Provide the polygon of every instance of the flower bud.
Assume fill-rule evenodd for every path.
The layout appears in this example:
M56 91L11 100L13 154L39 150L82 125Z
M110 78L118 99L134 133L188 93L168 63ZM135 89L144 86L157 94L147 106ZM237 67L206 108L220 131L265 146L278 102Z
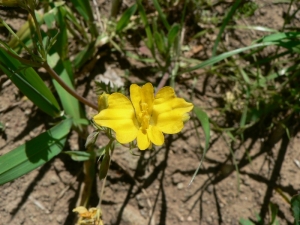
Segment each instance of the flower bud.
M98 108L99 112L107 108L108 108L108 100L109 94L104 93L98 97Z

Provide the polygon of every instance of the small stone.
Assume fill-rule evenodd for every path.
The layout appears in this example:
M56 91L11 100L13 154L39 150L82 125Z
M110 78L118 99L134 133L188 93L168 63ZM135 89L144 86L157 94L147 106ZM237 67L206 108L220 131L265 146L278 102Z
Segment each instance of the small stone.
M27 117L28 116L32 113L31 109L26 109L24 113Z
M176 173L172 175L172 180L173 184L177 184L182 181L182 177L181 174L177 173Z
M213 219L211 217L207 217L206 220L208 223L212 223Z
M213 186L211 185L209 185L206 190L207 190L208 193L212 193L213 189Z
M182 188L183 190L184 184L182 183L178 183L177 185L177 189L181 190Z
M59 181L58 180L56 176L52 176L51 178L50 176L50 182L51 184L55 184Z
M188 220L189 222L193 221L193 218L190 216L188 216L187 218L187 222Z
M144 159L146 159L146 160L150 158L150 154L148 150L144 155Z
M30 131L29 136L33 138L34 137L36 136L34 131Z
M59 215L56 217L56 221L60 224L62 224L64 222L65 218L65 216L63 215Z

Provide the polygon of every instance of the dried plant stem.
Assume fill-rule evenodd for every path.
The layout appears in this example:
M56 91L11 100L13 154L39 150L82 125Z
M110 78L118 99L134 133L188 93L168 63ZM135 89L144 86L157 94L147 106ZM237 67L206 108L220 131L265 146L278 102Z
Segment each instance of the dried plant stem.
M43 66L46 70L51 76L54 79L69 93L74 97L84 104L87 105L96 110L98 110L98 106L92 103L85 98L79 95L64 82L57 74L49 65L48 63L44 63Z

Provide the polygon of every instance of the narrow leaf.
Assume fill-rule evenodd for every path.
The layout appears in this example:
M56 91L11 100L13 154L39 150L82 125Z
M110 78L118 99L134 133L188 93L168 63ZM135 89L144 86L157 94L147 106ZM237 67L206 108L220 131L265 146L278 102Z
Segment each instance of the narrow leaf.
M66 113L67 114L71 116L75 119L82 118L81 114L82 114L81 108L78 100L71 95L62 87L56 82L58 81L53 80L53 83L57 91L62 103L64 109ZM72 75L72 70L69 69L70 65L69 61L62 62L59 57L57 53L48 57L48 60L51 61L50 65L61 78L67 85L73 89L74 89L73 83L71 79ZM58 60L56 64L57 65L52 64L57 60Z
M47 131L41 134L37 137L29 141L4 155L0 156L0 185L13 180L37 168L50 160L55 156L60 153L63 148L68 134L71 128L72 123L72 119L66 119L58 124Z
M300 225L300 195L295 195L297 196L293 196L291 200L291 205L294 218L294 224L296 225Z
M214 44L212 52L212 56L215 56L216 54L217 48L219 43L221 39L221 37L225 29L225 28L231 19L234 14L234 13L240 4L241 2L241 0L236 0L227 14L224 18L223 22L219 31L218 35Z
M160 18L162 21L162 22L167 29L168 31L170 28L170 26L166 18L166 15L164 14L162 9L159 4L157 0L153 0L154 7L155 7L158 13Z
M104 179L107 175L110 164L110 157L109 153L106 153L104 156L100 166L99 174L99 178L100 180Z
M155 32L154 35L155 43L159 52L164 56L166 53L166 48L164 40L164 36L160 33L159 32Z
M137 0L138 8L139 13L142 21L145 27L145 29L147 37L148 38L146 42L145 42L147 46L151 51L153 54L154 50L154 44L152 32L148 22L146 12L141 2L141 0Z
M60 116L60 108L55 98L52 93L39 76L34 69L25 65L21 64L18 60L7 54L4 50L0 48L0 68L19 89L25 95L36 105L42 110L49 115L53 117L57 117Z
M85 151L64 151L63 153L70 155L73 160L76 161L86 161L92 158L93 157L92 154L89 153Z
M130 21L131 16L134 15L137 9L137 4L135 4L133 5L125 11L120 19L117 23L116 28L116 32L118 33L122 31L128 24Z
M195 172L189 184L190 185L191 185L201 166L205 156L207 150L209 146L210 136L210 125L208 116L204 111L197 107L194 107L194 111L196 115L202 126L205 136L205 146L203 154L198 167Z
M168 43L169 47L173 45L174 41L177 37L179 33L180 27L178 24L174 24L171 28L169 32L167 37L168 39Z
M211 58L195 66L183 71L182 73L190 72L207 66L210 66L216 63L229 57L245 51L255 48L264 47L277 44L279 43L271 42L266 42L262 43L256 44L242 48L236 49L232 51L227 52Z

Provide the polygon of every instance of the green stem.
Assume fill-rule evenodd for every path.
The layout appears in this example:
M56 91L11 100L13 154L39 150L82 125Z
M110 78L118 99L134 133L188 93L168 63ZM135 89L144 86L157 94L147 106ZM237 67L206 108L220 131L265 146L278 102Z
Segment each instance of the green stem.
M15 37L18 41L26 50L30 55L33 55L32 51L28 48L27 47L20 39L17 35L9 26L4 20L0 18L0 23L2 23L5 28Z
M30 9L29 12L33 19L35 25L35 29L37 33L40 46L41 50L40 54L41 54L43 59L45 60L43 61L47 61L47 54L44 47L43 43L42 39L43 41L42 37L39 24L36 18L35 11Z
M79 95L64 82L57 74L49 65L49 64L45 62L43 65L43 68L47 69L46 70L51 76L54 79L70 94L84 104L89 106L94 109L98 111L98 106L92 103L85 98Z
M40 67L41 65L41 63L32 61L31 60L27 60L20 57L13 52L9 49L7 49L3 47L0 44L0 48L6 52L8 54L21 62L25 65L27 66L36 67Z

